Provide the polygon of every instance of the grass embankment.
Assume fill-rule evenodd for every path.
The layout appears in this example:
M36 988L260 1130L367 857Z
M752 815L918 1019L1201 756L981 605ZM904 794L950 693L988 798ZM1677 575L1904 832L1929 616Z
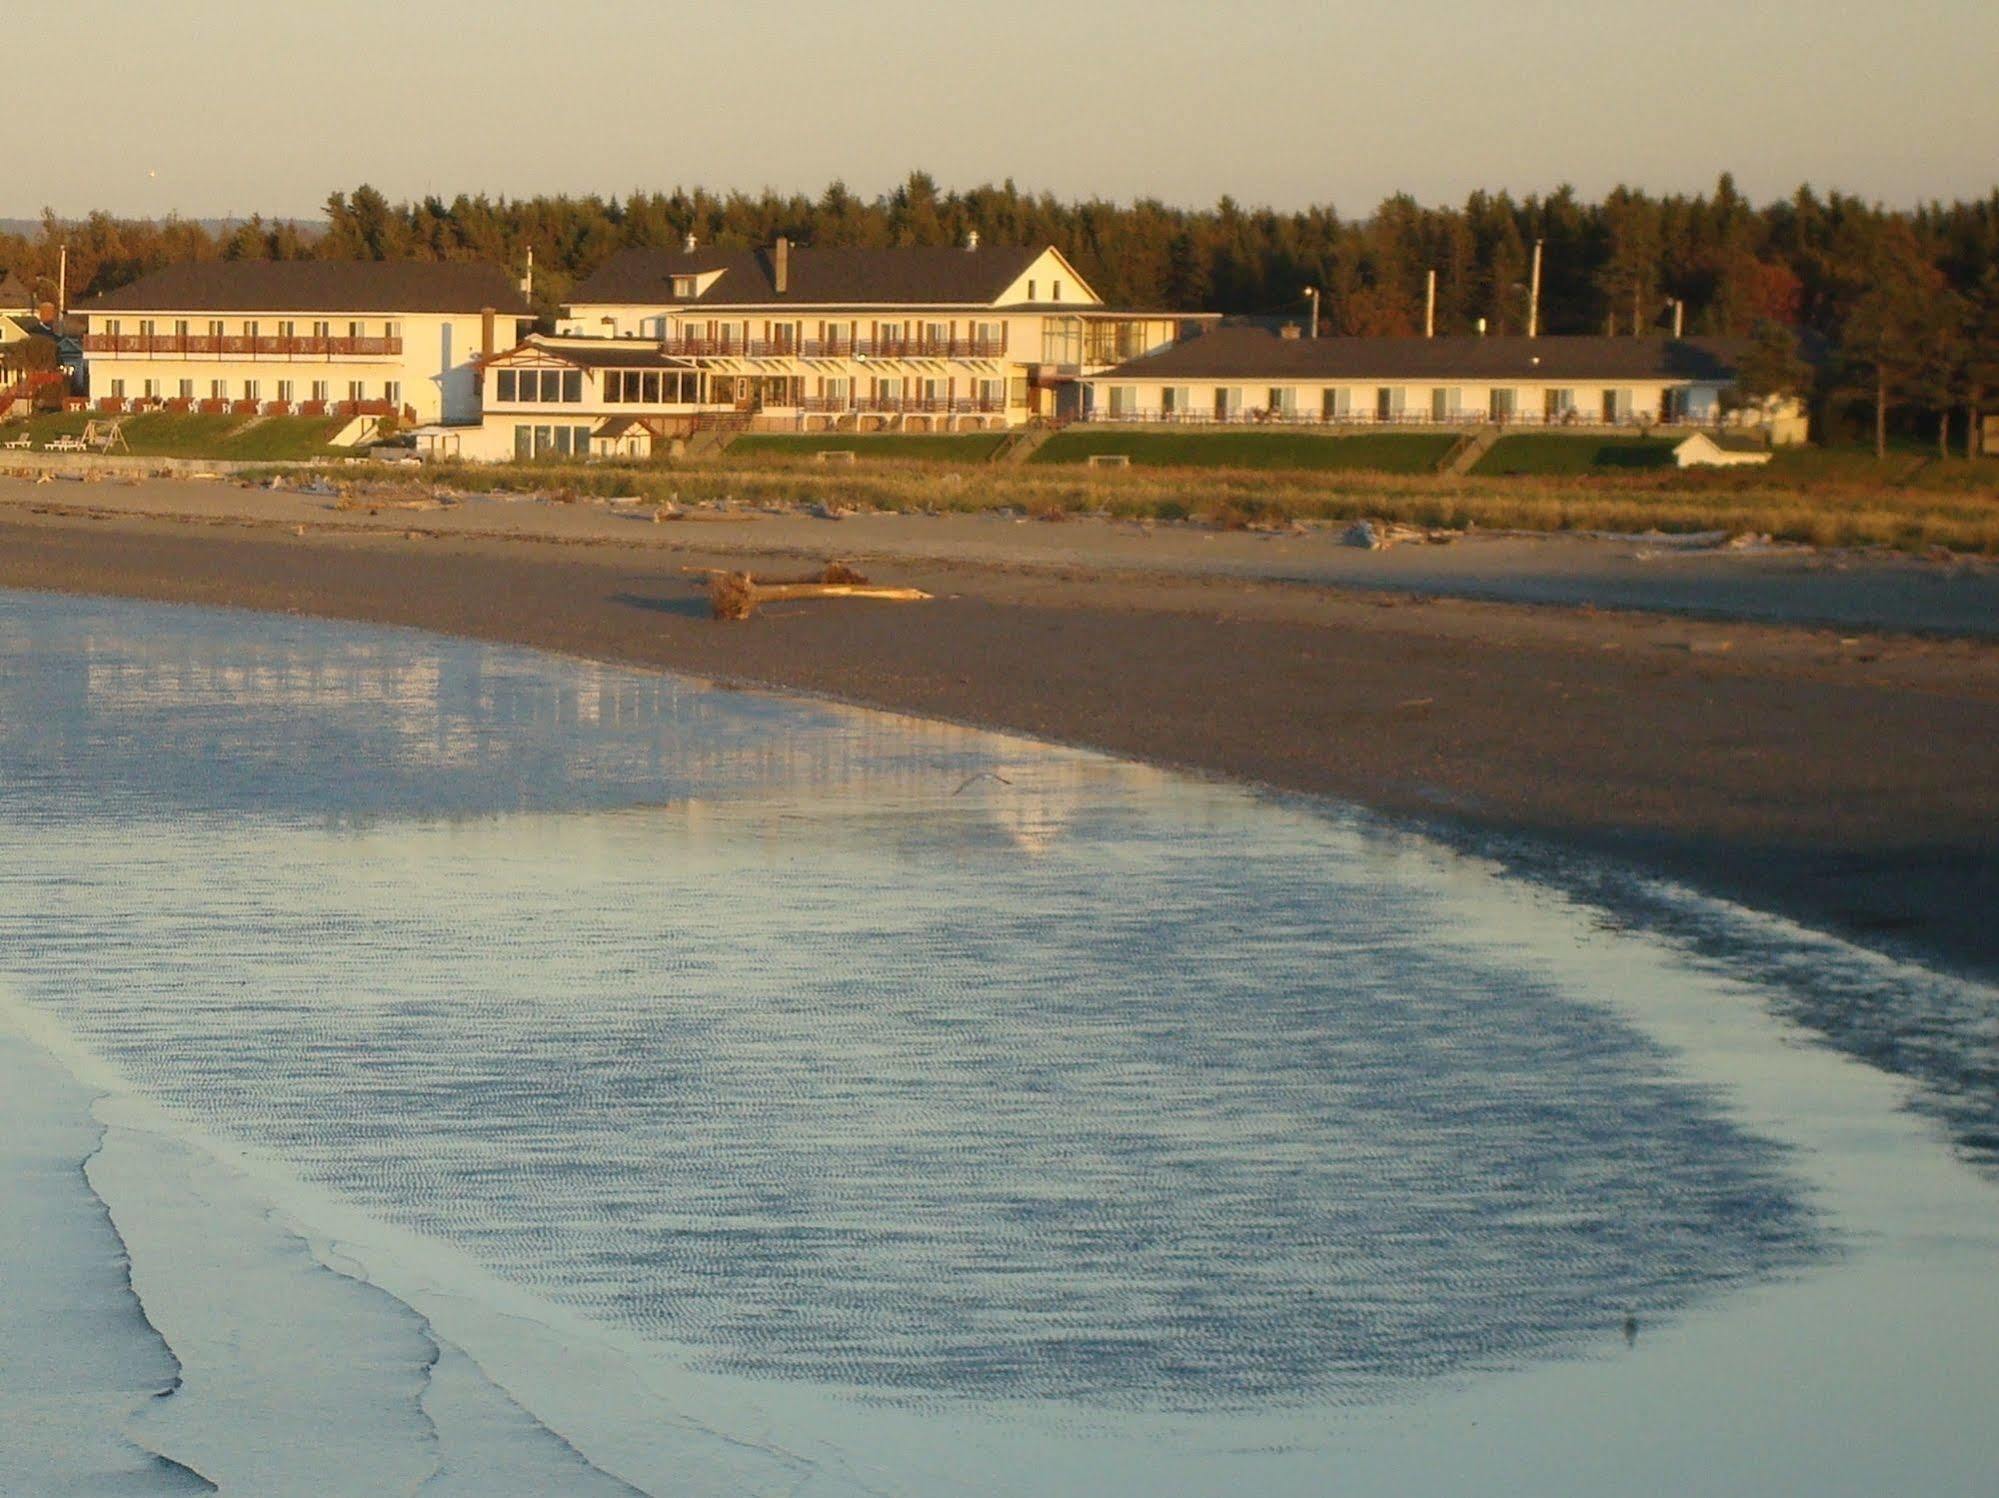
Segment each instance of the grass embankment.
M1471 469L1478 476L1536 475L1541 476L1580 474L1600 470L1664 469L1675 466L1674 451L1679 438L1612 438L1548 434L1503 436Z
M36 451L45 449L50 441L60 436L81 436L90 421L120 421L125 446L114 451L135 456L246 461L307 460L345 455L346 450L328 447L328 440L347 424L345 418L281 416L259 418L227 414L152 412L120 418L95 417L88 413L45 414L0 426L0 437L10 441L27 435Z
M1087 513L1166 520L1194 519L1227 528L1299 520L1330 522L1367 518L1454 529L1758 534L1827 546L1872 546L1999 555L1999 461L1955 462L1913 472L1907 463L1789 461L1783 456L1767 467L1687 472L1664 470L1535 478L1218 470L1092 469L983 464L950 468L915 462L890 462L840 469L725 461L701 464L448 464L425 469L423 481L466 492L529 492L572 497L630 497L689 505L725 502L741 506L827 503L893 511L1007 511L1051 518ZM341 475L411 483L408 470L344 468Z
M1432 473L1458 439L1450 434L1370 434L1340 436L1291 432L1186 432L1092 431L1073 428L1056 433L1030 456L1029 463L1040 465L1076 464L1095 456L1124 456L1137 467L1214 468L1267 471L1330 471L1411 474Z
M1009 436L1003 432L927 434L746 434L735 439L725 451L730 458L808 458L820 452L849 451L866 458L955 463L981 463L989 460Z

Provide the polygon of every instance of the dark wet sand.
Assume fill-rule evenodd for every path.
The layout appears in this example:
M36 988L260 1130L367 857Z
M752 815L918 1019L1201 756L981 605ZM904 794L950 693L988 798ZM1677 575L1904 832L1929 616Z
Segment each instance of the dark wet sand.
M939 593L924 605L790 604L735 626L710 622L700 581L679 568L728 561L726 526L685 527L680 551L403 534L399 531L294 534L287 528L0 508L0 585L232 605L392 623L838 697L856 703L1006 729L1300 791L1328 794L1463 836L1524 836L1554 851L1604 852L1746 904L1983 977L1999 976L1999 648L1988 643L1335 590L1248 579L1037 569L923 558L871 571Z

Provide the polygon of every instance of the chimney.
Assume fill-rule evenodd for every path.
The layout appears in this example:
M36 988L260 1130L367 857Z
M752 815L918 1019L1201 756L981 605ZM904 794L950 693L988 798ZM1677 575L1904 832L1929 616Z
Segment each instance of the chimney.
M496 321L496 308L486 307L481 309L482 329L482 344L481 355L483 360L489 360L495 355Z
M779 236L775 243L773 259L774 288L777 294L784 295L788 289L788 277L790 242L786 236Z
M967 232L965 240L965 247L967 251L977 251L980 244L980 235L978 230L972 229Z
M1301 339L1302 330L1298 324L1292 323L1285 323L1280 330L1280 338L1286 341L1297 341Z

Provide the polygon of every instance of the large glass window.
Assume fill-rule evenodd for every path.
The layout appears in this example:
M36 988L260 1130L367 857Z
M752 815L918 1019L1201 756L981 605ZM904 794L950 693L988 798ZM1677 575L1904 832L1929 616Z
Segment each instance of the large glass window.
M517 376L514 370L502 370L497 373L496 384L496 397L498 401L511 403L517 401Z
M526 425L517 425L515 429L515 459L527 459L533 457L533 429Z
M620 371L610 370L603 373L601 377L603 401L607 404L623 403L624 376Z
M643 401L648 404L658 404L662 402L662 376L656 372L645 372L643 376L631 375L626 378L639 380Z
M566 403L580 403L583 398L582 386L583 382L582 371L577 368L561 372L561 399Z

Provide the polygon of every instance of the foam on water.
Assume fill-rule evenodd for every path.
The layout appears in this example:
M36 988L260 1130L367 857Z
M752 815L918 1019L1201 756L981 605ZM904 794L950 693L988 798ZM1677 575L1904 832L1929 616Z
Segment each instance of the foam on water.
M1844 1064L1817 1053L1793 1080L1765 996L1463 860L1342 817L1063 749L391 631L0 595L0 979L173 1127L245 1153L323 1266L351 1255L440 1344L417 1414L494 1383L471 1427L536 1431L646 1491L933 1491L967 1477L975 1491L1086 1491L1160 1465L1197 1491L1254 1473L1268 1491L1310 1491L1326 1441L1369 1447L1349 1412L1539 1377L1727 1297L1831 1265L1883 1215L1836 1139ZM1905 1120L1884 1136L1944 1160L1910 1192L1950 1195L1950 1161ZM629 1401L568 1398L562 1367L629 1385Z

